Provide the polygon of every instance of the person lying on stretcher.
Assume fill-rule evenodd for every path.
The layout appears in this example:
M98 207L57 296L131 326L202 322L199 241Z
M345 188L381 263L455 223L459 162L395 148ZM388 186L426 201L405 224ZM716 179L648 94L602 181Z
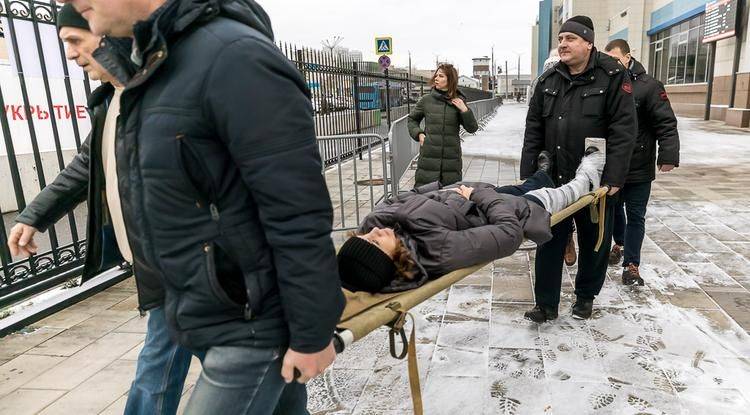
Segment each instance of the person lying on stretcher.
M374 211L367 215L359 227L342 246L338 254L338 265L343 287L349 291L386 292L399 292L419 287L430 279L434 279L453 271L508 256L517 250L526 237L540 245L551 239L550 215L562 210L589 192L598 188L605 161L604 139L587 139L589 146L573 180L557 189L548 173L552 162L549 152L543 151L538 158L538 171L521 184L499 187L486 183L461 182L445 187L436 182L390 198L375 207Z

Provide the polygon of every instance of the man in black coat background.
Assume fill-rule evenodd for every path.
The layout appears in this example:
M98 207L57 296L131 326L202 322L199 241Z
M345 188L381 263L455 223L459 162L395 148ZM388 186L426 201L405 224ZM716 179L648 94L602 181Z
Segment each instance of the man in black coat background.
M662 83L647 74L642 64L631 57L629 44L624 39L616 39L609 42L605 49L607 54L618 60L627 70L632 82L638 122L638 133L625 185L620 193L620 197L615 210L613 238L615 242L609 257L610 265L617 265L622 258L622 283L628 285L645 283L639 274L640 253L645 231L645 216L651 190L651 183L655 178L655 163L660 172L668 172L679 166L679 154L680 144L676 118ZM658 160L656 147L658 141Z
M571 180L584 154L586 137L604 138L606 142L606 160L601 183L611 188L609 195L613 195L624 185L635 140L636 128L635 109L630 80L624 68L614 59L594 48L594 33L592 20L585 16L575 16L562 25L558 37L560 62L540 76L529 107L520 167L521 180L531 176L537 168L537 158L544 149L552 154L551 175L558 186ZM535 260L535 292L536 306L524 315L532 321L543 322L557 317L561 286L563 257L572 221L576 223L580 253L578 270L575 281L576 302L573 306L573 317L586 319L591 316L594 297L599 293L605 279L612 228L613 205L608 203L604 219L605 223L604 243L599 252L594 252L598 236L598 225L593 223L588 209L583 209L572 217L554 227L552 240L538 247Z

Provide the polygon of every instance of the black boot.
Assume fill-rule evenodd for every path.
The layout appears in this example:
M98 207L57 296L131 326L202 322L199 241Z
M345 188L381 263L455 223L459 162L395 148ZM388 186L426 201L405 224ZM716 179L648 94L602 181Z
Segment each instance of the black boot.
M553 167L553 161L551 153L543 149L538 156L537 161L537 170L542 171L549 174Z
M572 307L572 317L576 319L588 319L591 317L593 309L593 300L589 300L577 298L575 302Z
M553 320L558 317L558 313L556 308L549 307L537 305L536 304L534 308L524 313L524 318L532 321L538 323L543 323L546 321Z

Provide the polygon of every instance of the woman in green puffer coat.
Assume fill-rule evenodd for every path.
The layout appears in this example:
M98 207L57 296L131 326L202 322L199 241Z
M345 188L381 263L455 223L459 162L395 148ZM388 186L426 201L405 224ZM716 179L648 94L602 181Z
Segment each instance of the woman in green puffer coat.
M456 70L451 64L441 64L435 72L430 83L434 86L429 94L422 97L409 115L408 124L409 132L414 141L419 141L421 146L415 179L415 187L438 181L445 186L455 183L462 180L462 155L459 135L460 125L471 134L478 130L477 120L466 104L464 95L458 90L458 75ZM422 129L420 125L424 118L426 125Z

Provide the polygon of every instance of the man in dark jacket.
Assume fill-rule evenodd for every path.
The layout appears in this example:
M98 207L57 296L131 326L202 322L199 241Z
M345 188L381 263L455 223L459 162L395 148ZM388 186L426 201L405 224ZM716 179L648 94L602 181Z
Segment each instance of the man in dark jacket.
M651 189L651 183L655 178L655 163L660 172L668 172L679 166L679 149L680 145L676 119L663 84L646 73L644 66L631 57L628 43L622 39L616 39L609 42L605 49L608 54L621 62L626 69L632 81L633 91L638 118L638 134L625 185L620 193L619 201L615 209L613 238L615 242L609 257L610 264L615 265L622 261L623 270L621 283L628 285L645 283L639 274L640 252L645 232L645 216ZM656 147L658 141L658 160Z
M68 4L58 11L57 20L60 37L66 44L66 58L73 60L87 72L89 78L103 82L89 97L88 106L91 122L91 130L80 151L51 184L46 187L17 217L18 224L11 230L9 245L14 253L30 254L36 251L33 237L37 230L44 231L55 223L58 219L84 201L88 201L87 253L82 274L82 283L130 257L127 245L115 242L125 237L123 228L113 226L117 212L112 213L112 207L117 204L110 185L116 185L111 165L107 165L105 153L111 154L117 111L114 95L115 91L122 91L122 85L95 59L116 60L128 49L114 55L98 48L101 37L91 33L87 21ZM141 281L138 285L140 310L149 312L147 336L138 359L136 376L128 396L125 414L174 414L177 410L192 354L169 338L165 320L161 284L157 281ZM144 301L148 296L157 300Z
M590 18L576 15L563 24L558 35L560 62L540 76L529 107L520 167L521 179L534 174L538 154L545 149L552 154L555 164L552 175L558 185L571 180L585 150L585 138L606 138L606 160L601 183L611 187L610 195L614 195L625 182L634 143L636 127L635 111L630 80L617 61L595 49L593 25ZM577 318L589 318L592 311L593 299L599 292L605 279L612 226L612 204L608 202L605 217L604 245L599 252L594 252L598 234L598 226L593 222L588 208L554 227L552 240L538 247L535 260L536 280L535 288L536 306L524 315L537 323L557 318L561 285L563 257L572 219L575 220L580 255L575 284L576 301L573 307L573 316Z
M71 0L97 34L133 38L133 60L139 68L122 93L118 124L117 169L125 222L133 255L134 274L140 279L161 281L165 288L165 314L173 337L189 349L205 353L202 371L186 413L236 413L241 406L253 413L305 413L306 393L303 383L322 372L336 358L331 339L344 305L331 235L332 209L321 167L309 94L301 74L275 47L268 17L254 1L181 0L163 1ZM120 72L115 62L102 62L115 76ZM297 384L292 382L298 370Z

